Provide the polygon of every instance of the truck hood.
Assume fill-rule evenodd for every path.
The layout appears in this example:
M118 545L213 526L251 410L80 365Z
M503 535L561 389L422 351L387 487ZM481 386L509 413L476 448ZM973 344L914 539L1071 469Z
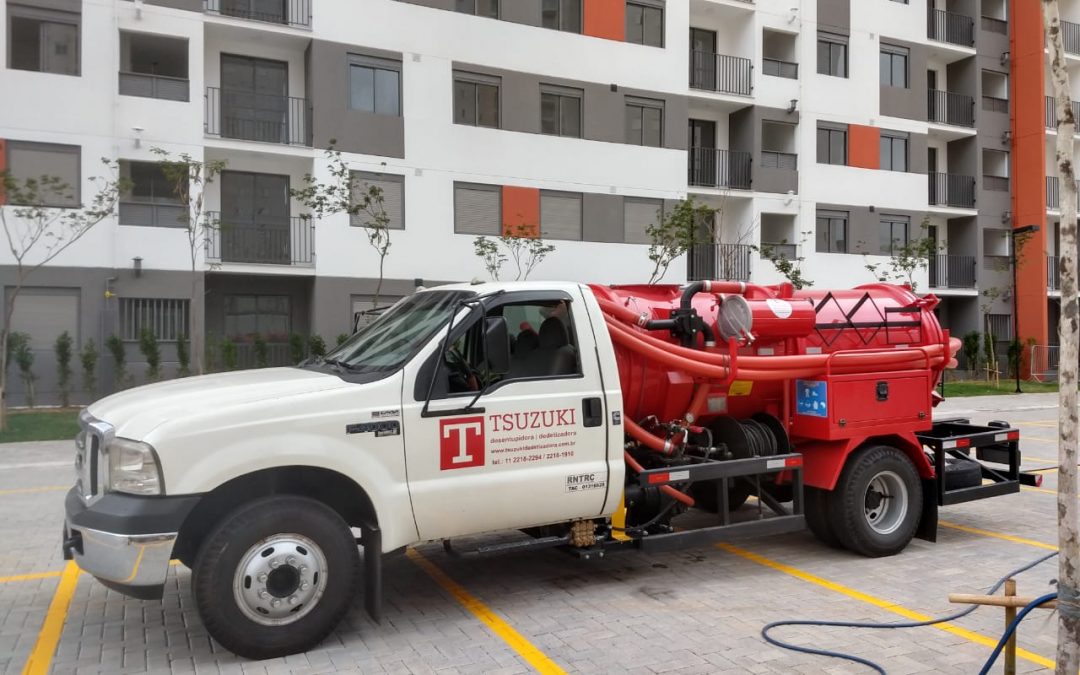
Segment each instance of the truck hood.
M185 378L143 386L117 393L91 404L87 410L90 415L114 426L117 436L140 441L162 423L179 419L192 419L205 412L220 412L225 408L244 405L351 386L334 375L298 368L269 368Z

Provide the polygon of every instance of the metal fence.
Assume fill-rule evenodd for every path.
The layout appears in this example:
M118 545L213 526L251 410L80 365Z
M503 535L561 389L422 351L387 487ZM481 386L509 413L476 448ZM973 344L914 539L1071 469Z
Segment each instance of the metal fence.
M928 113L930 122L967 127L973 127L975 122L974 101L973 97L963 94L931 89L928 92Z
M752 93L752 75L753 65L750 59L702 51L690 51L690 88L748 96Z
M791 79L798 79L798 63L764 57L762 64L762 70L764 75L780 77Z
M1047 286L1048 290L1060 290L1060 259L1056 256L1047 255Z
M1045 96L1045 126L1049 129L1057 129L1056 103L1054 97L1050 96ZM1076 101L1071 101L1071 107L1075 119L1080 120L1080 102Z
M1060 353L1060 345L1032 345L1029 351L1029 371L1033 380L1040 381L1057 381Z
M976 282L976 256L964 255L937 254L930 257L928 266L929 284L930 288L951 288L956 289L975 288Z
M974 20L969 16L932 8L928 13L928 39L964 46L974 46Z
M752 265L753 247L745 244L696 244L688 251L688 281L716 279L739 281L748 281L751 275Z
M773 168L789 170L793 171L797 170L797 155L793 153L770 151L762 151L761 156L761 166L765 168Z
M975 208L975 178L970 176L932 172L928 174L929 188L928 200L931 205L945 206L961 208Z
M207 214L212 227L207 242L206 258L209 262L228 263L245 263L304 266L314 264L314 225L311 219L303 217L265 217L258 220L222 218L220 213L212 212Z
M189 80L185 78L178 78L140 73L124 72L119 72L119 95L135 96L176 101L189 101L190 97Z
M750 152L733 151L711 148L691 148L688 154L688 184L696 186L719 188L751 189L751 156Z
M1061 21L1062 34L1064 50L1069 53L1076 54L1080 54L1080 24L1067 21Z
M224 90L217 87L207 87L205 101L206 112L205 129L207 134L227 138L293 145L311 145L311 108L306 98L259 94L247 91Z
M1046 176L1046 205L1049 210L1059 210L1061 199L1060 182L1058 176ZM1080 207L1080 181L1077 181L1077 199L1078 207Z
M311 28L311 0L277 0L273 2L264 2L257 0L204 0L204 11L208 13L304 28Z

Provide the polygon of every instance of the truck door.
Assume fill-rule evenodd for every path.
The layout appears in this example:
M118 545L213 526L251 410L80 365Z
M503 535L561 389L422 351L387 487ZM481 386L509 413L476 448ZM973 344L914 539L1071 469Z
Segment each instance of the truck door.
M581 299L560 291L506 293L489 300L452 328L449 345L441 360L438 346L406 368L402 408L408 482L420 538L435 539L486 531L519 528L599 515L604 507L608 477L608 439L599 366ZM507 373L493 374L486 356L485 334L505 321L511 350ZM422 414L430 383L432 391L427 414Z

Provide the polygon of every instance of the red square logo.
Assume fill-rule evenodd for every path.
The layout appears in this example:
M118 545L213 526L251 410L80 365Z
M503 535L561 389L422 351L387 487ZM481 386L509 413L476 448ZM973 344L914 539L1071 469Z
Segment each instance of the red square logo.
M445 470L481 466L485 465L485 437L483 416L476 416L440 420L440 469Z

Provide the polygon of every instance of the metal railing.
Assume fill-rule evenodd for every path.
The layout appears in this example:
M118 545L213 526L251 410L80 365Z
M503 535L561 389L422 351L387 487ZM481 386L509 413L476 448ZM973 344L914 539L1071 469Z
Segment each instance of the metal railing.
M762 242L760 246L760 256L762 259L781 258L793 261L797 258L797 245L786 243L778 243Z
M1056 256L1047 255L1047 286L1048 290L1060 290L1060 259Z
M718 279L737 281L748 281L751 275L753 247L745 244L695 244L688 253L688 281Z
M766 75L794 79L798 79L798 64L782 60L763 57L762 68L763 74Z
M261 94L245 91L226 90L216 87L207 87L205 99L206 114L205 123L205 134L219 137L292 145L311 145L311 107L306 98Z
M929 287L943 289L964 289L975 288L976 282L976 256L964 255L937 254L929 257L928 265Z
M1056 102L1053 96L1045 96L1045 126L1049 129L1057 129ZM1071 107L1075 119L1080 120L1080 102L1076 101L1071 101Z
M190 101L190 83L188 79L148 74L119 71L119 95L135 96L176 101Z
M751 153L711 148L691 148L688 154L688 185L718 188L751 189Z
M929 9L928 14L928 38L932 40L969 47L974 46L974 20L969 16L937 9Z
M187 228L187 223L185 219L186 209L183 205L140 202L119 202L118 207L119 225L125 225Z
M985 174L982 176L983 180L983 189L991 191L1000 191L1005 192L1009 191L1010 178L1006 176L1001 176Z
M287 25L303 28L311 28L311 0L279 0L269 3L258 0L203 0L204 11L208 13L269 23Z
M224 263L243 263L306 266L314 263L314 222L308 217L262 217L257 220L249 219L222 218L221 213L211 212L207 215L212 227L206 245L206 257L209 262Z
M987 270L1000 272L1003 271L1007 271L1011 266L1011 257L1007 255L999 255L985 254L983 260L983 268Z
M945 206L961 208L975 208L975 178L971 176L932 172L928 174L929 190L928 200L931 205Z
M1006 20L985 16L981 16L981 26L984 31L996 33L1004 35L1008 35L1008 23Z
M930 122L967 127L973 127L975 123L974 100L970 95L931 89L928 92L928 113Z
M1062 34L1064 50L1069 53L1076 54L1080 54L1080 24L1067 21L1061 21Z
M1006 98L1001 98L983 95L982 98L982 110L990 112L1009 113L1009 100Z
M1046 205L1048 210L1060 210L1061 194L1059 177L1055 176L1046 176ZM1080 208L1080 181L1077 181L1077 196L1078 208Z
M748 96L752 94L752 63L750 59L700 51L690 51L690 88Z
M1030 356L1029 371L1033 380L1044 382L1057 381L1060 357L1060 345L1031 345L1030 350Z
M793 171L797 170L797 155L793 153L770 151L763 150L761 154L761 166L764 168L773 168L789 170Z

